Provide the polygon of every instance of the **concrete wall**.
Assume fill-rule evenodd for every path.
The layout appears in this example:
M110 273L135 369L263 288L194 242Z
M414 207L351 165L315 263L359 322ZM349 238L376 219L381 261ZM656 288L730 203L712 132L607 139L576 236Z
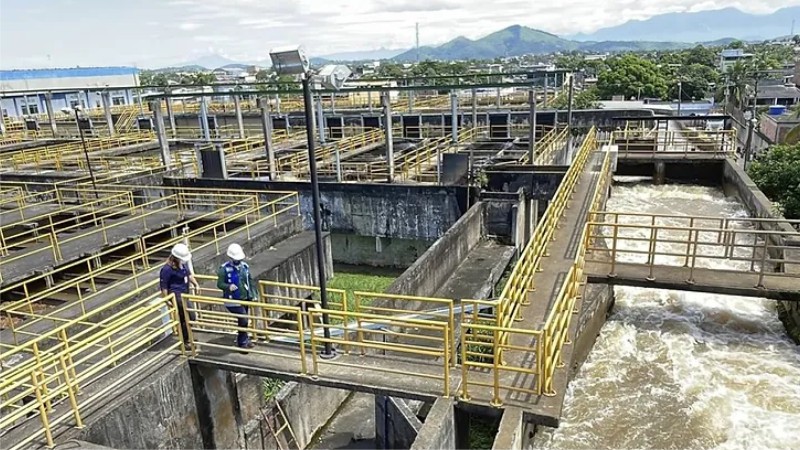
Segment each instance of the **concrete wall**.
M375 396L375 430L376 436L375 441L378 448L387 449L409 449L416 439L422 427L422 423L403 399L384 396Z
M775 211L772 204L743 170L734 162L726 160L723 170L724 189L727 193L737 195L749 210L752 216L762 218L776 218L780 219L784 217ZM794 302L782 302L778 301L778 314L789 335L796 343L800 344L800 303ZM791 225L779 222L775 224L773 229L785 232L793 231ZM800 242L792 241L783 243L783 245L791 245L800 247ZM783 257L792 258L799 252L787 252Z
M120 392L118 396L96 414L85 418L85 428L77 431L78 439L115 448L140 448L163 449L203 448L202 427L196 408L189 367L184 359L176 357L171 363L164 365L157 374L140 380L134 386Z
M413 264L432 244L434 240L389 238L376 236L364 236L351 234L331 233L332 253L334 262L356 265L366 265L380 267L406 268Z
M382 184L320 183L321 202L325 213L323 221L329 231L337 233L347 233L365 236L376 236L409 239L435 240L445 233L458 219L466 208L466 188L450 187ZM268 182L248 180L186 179L167 179L164 184L192 187L206 187L230 190L239 189L264 189L290 191L297 191L300 195L301 211L308 229L312 226L311 190L309 182Z
M165 449L206 448L279 449L278 445L266 421L270 421L274 430L279 420L275 401L279 402L302 449L308 444L315 433L327 423L348 395L348 391L321 387L310 384L287 383L273 400L264 399L263 378L227 372L207 367L192 366L184 359L175 357L174 361L155 373L140 380L95 414L86 418L86 428L74 431L78 439L114 448L142 448Z
M420 429L416 439L409 449L414 450L447 449L456 449L456 430L454 406L451 399L447 398L440 398L435 401L426 418L424 423Z
M412 265L392 283L386 291L388 293L424 296L431 296L439 289L472 249L480 240L483 235L483 203L476 203ZM406 304L406 308L412 309Z
M503 450L521 450L525 448L523 440L524 423L523 422L523 410L513 407L507 407L504 411L500 422L499 427L492 449Z

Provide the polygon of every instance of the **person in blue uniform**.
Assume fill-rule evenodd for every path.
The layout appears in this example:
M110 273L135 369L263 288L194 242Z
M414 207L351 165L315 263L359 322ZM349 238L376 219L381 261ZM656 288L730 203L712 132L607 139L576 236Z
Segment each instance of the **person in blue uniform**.
M171 253L166 263L162 268L160 272L160 289L162 296L166 296L173 292L176 296L179 320L183 339L185 344L190 344L186 320L186 316L184 312L185 304L181 294L189 292L190 284L199 290L199 285L193 275L190 271L188 265L191 259L191 254L188 248L185 244L179 243L172 248ZM190 320L194 320L195 314L190 311Z
M233 243L229 246L226 254L231 259L221 265L218 271L217 286L222 292L223 298L231 300L239 300L252 301L257 299L256 286L252 279L249 266L244 260L245 255L241 245ZM241 303L225 301L226 309L237 317L237 326L240 328L237 333L237 346L241 348L252 348L253 344L245 330L248 326L248 318L249 308Z

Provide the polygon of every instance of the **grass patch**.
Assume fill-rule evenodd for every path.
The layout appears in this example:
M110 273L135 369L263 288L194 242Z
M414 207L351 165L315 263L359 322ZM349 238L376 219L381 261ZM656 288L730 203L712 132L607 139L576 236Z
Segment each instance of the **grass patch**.
M284 386L286 382L282 380L278 379L270 378L262 378L262 388L265 401L273 398L280 390Z
M334 277L328 281L327 287L334 289L340 289L346 291L347 295L347 308L349 312L355 310L355 298L353 294L354 291L365 291L369 292L382 293L386 290L402 271L395 269L377 268L361 266L347 266L344 265L335 267L334 272Z
M491 419L479 417L474 415L470 415L469 422L469 448L472 449L481 450L485 449L488 450L492 448L499 426L499 421L496 419Z

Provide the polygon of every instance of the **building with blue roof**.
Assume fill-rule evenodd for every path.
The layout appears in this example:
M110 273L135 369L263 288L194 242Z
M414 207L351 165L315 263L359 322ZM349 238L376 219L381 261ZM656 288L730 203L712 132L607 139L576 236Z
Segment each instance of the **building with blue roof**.
M105 91L109 93L111 105L132 105L135 101L134 87L139 85L139 70L134 67L78 67L67 68L0 70L0 107L3 117L18 117L46 113L45 102L46 95L51 95L54 110L59 110L64 107L79 105L85 108L97 108L102 106L101 92Z

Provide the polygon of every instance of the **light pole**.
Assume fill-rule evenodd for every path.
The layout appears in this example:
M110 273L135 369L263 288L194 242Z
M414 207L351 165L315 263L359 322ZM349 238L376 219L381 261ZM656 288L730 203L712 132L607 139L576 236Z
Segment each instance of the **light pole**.
M682 80L679 79L677 84L678 88L678 96L677 115L681 116L682 95Z
M82 144L83 150L93 189L95 197L99 199L95 178L88 153L87 145L84 137L83 128L80 123L79 113L81 109L80 105L76 105L72 108L62 108L62 113L68 114L74 110L76 126L78 129Z
M335 356L334 350L330 341L329 317L327 313L328 307L328 301L326 285L324 251L323 247L320 197L316 163L314 132L314 112L311 85L311 79L312 75L307 57L301 47L291 47L269 51L273 66L278 74L297 75L301 76L303 92L310 177L312 192L312 209L314 224L317 263L319 278L321 306L323 310L323 332L325 340L323 351L319 357L326 358L331 358ZM323 69L325 73L325 84L336 89L340 88L350 73L349 69L343 66Z

